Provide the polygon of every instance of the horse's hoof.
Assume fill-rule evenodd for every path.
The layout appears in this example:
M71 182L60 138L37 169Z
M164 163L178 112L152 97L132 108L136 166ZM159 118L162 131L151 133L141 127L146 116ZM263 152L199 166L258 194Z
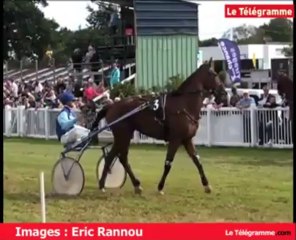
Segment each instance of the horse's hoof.
M160 196L161 195L164 195L164 191L160 190L162 191L159 191Z
M143 190L144 189L140 186L136 187L135 188L135 194L140 194L138 195L142 194Z
M212 191L212 189L210 185L206 185L208 186L204 186L205 193L211 193Z
M100 189L102 193L105 193L106 192L105 188L101 188L103 189Z

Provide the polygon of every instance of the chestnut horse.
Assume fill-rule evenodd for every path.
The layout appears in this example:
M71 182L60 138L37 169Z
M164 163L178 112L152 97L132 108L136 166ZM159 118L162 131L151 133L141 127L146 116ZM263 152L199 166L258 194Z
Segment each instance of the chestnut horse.
M143 134L153 138L167 141L168 143L163 173L158 185L158 190L162 195L166 179L169 173L176 153L179 148L182 144L198 170L202 184L206 193L210 193L211 189L209 182L206 176L192 140L195 135L199 125L198 121L200 117L200 113L205 92L213 91L217 88L216 78L217 74L210 68L212 59L208 63L204 63L181 84L178 89L170 93L161 95L160 97L146 96L143 97L139 96L130 97L106 106L98 113L92 128L96 128L100 120L104 118L110 123L143 104L148 102L151 103L151 108L149 107L112 126L111 128L114 138L114 143L109 153L105 159L105 166L99 183L99 187L101 191L105 192L105 182L107 174L113 159L117 156L130 178L135 189L135 193L141 194L142 190L140 180L136 177L128 161L128 153L131 139L135 130Z

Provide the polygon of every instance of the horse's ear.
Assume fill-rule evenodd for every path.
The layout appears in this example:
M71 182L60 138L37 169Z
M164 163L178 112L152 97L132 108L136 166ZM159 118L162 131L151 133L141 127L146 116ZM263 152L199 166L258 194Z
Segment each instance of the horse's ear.
M211 68L212 65L212 57L211 57L208 63Z

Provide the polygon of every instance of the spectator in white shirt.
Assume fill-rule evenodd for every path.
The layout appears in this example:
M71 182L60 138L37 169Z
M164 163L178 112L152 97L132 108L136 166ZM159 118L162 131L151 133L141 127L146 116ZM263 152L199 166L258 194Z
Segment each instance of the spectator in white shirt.
M13 79L12 81L11 79L11 88L12 96L15 98L19 97L18 96L18 86Z
M213 105L217 104L215 103L215 99L214 94L211 94L210 96L204 99L203 104L204 107L213 107Z
M43 91L43 87L41 83L37 80L35 83L35 93L37 94L42 92Z
M258 105L261 107L268 102L270 102L270 100L271 94L269 94L269 90L267 86L264 86L263 89L263 93L258 101Z

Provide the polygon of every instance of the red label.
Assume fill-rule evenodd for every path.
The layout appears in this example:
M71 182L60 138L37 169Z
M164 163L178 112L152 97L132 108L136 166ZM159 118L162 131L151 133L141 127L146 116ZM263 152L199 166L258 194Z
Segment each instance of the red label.
M133 29L132 28L129 28L125 29L125 35L128 36L132 36L133 34Z
M61 223L37 224L25 223L13 224L0 224L0 240L31 239L61 239L65 240L72 239L82 240L93 239L122 239L157 240L195 240L202 239L200 240L215 239L220 240L229 239L237 240L254 239L271 240L275 239L284 240L295 240L295 224L269 224L265 223L261 224L224 223L218 224L134 224L104 224L98 223L94 224L78 223L69 224Z
M225 8L225 18L293 18L294 16L294 5L292 4L280 4L275 5L271 4L266 5L260 4L238 4L240 5L232 4L226 4L224 10Z

